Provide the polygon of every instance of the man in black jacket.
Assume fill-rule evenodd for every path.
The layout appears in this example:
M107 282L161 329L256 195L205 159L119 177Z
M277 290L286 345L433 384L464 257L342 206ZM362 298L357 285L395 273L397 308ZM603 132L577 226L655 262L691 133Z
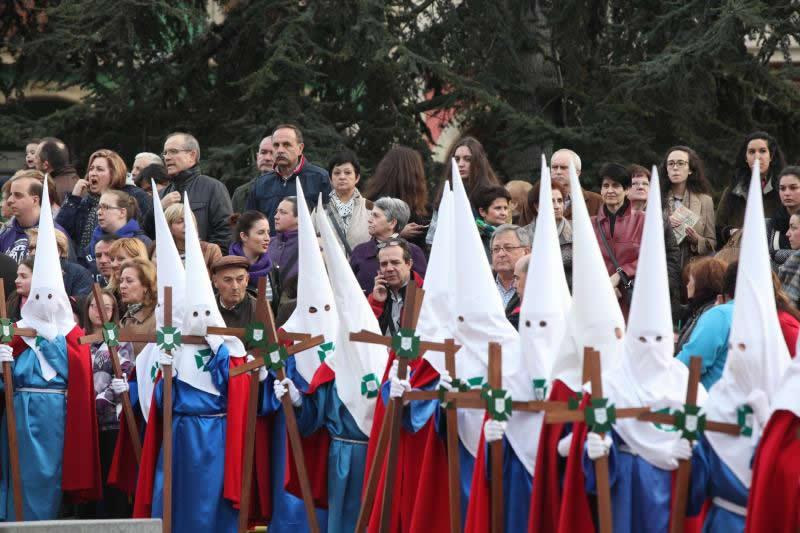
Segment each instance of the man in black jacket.
M170 183L160 191L161 203L164 209L173 204L183 202L184 192L188 193L190 205L196 219L199 239L219 245L223 251L227 251L231 236L229 221L232 211L231 200L226 187L217 179L201 174L198 165L200 149L197 139L189 133L176 132L167 136L164 146L163 155ZM151 238L155 238L155 230L153 213L149 212L144 221L144 230Z

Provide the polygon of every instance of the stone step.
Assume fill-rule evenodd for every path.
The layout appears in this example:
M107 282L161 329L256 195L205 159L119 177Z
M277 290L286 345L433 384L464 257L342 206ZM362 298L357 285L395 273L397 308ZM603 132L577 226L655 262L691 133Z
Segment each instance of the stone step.
M55 531L62 533L161 533L162 527L160 519L128 519L124 520L65 520L0 523L0 533L51 533Z

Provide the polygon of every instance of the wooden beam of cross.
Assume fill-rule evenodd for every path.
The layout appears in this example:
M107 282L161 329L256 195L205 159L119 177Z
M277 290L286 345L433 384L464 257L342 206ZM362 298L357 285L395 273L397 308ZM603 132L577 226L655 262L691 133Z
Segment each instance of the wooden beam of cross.
M103 325L100 333L108 348L115 378L122 379L123 375L119 356L118 347L120 342L119 337L120 326L112 321L106 314L103 304L101 289L99 284L95 283L92 289L93 295L98 311L99 316ZM136 458L137 464L141 461L142 445L139 434L135 416L131 405L129 392L122 392L121 398L122 406L130 439ZM87 344L81 340L80 344Z
M302 341L289 347L282 346L274 324L274 319L271 307L266 304L266 290L265 277L259 279L256 315L257 321L247 325L244 337L245 345L257 354L264 353L262 358L257 357L252 361L231 369L230 379L246 372L251 372L251 386L248 401L247 422L245 438L244 465L242 484L242 498L240 509L239 532L246 532L249 512L255 433L258 387L258 370L263 366L267 366L276 373L278 380L282 381L286 378L285 363L289 356L319 345L326 341L323 336L308 336ZM319 533L320 529L316 514L299 431L293 405L289 395L285 393L281 401L286 420L287 431L291 444L305 508L308 517L310 532ZM212 328L216 331L228 331L227 328ZM294 334L302 338L306 334Z
M10 362L6 362L2 364L5 393L5 408L6 412L11 474L16 521L24 521L24 506L20 468L16 421L14 403L13 374ZM10 342L14 336L36 337L37 333L33 328L17 328L7 319L6 297L5 293L4 280L0 278L0 341L6 344Z
M735 435L742 434L743 429L742 425L706 420L704 415L699 415L699 407L695 405L700 372L701 358L694 356L691 360L689 382L687 389L687 402L683 411L673 414L652 411L648 406L618 409L607 403L607 399L602 398L602 386L599 353L587 347L584 351L584 377L588 376L592 377L592 405L586 408L593 410L604 409L608 419L606 426L610 427L616 419L627 418L635 418L640 421L675 426L682 432L684 437L691 441L697 439L702 431L712 431ZM566 411L551 411L546 414L545 423L587 422L591 426L597 425L597 417L581 411L574 409ZM609 489L606 509L601 508L606 504L601 502L601 473L597 471L597 462L595 462L598 496L598 513L600 517L600 532L611 531L610 489ZM685 475L683 497L679 494L681 486L676 486L676 495L673 501L672 521L675 523L676 511L685 519L686 500L688 496L688 485L690 469ZM677 530L673 524L671 532L681 531L685 521L681 520ZM683 511L675 510L675 505L683 502ZM607 457L599 459L605 459L606 467L605 483L607 484ZM684 469L690 468L690 460L680 464L689 463ZM598 390L595 382L601 386Z
M387 457L387 463L381 506L380 525L379 530L384 533L390 528L391 493L393 489L397 458L401 419L402 400L407 399L418 399L415 395L419 394L421 399L439 399L439 391L429 391L425 393L414 391L408 395L393 399L390 403L379 434L378 441L372 464L368 468L367 484L362 497L362 505L357 522L356 531L363 531L370 517L375 498L380 469L385 453ZM437 351L454 356L459 348L452 339L443 343L435 343L421 340L414 332L419 317L424 291L413 283L406 285L406 292L400 331L391 337L384 336L364 330L350 334L350 341L382 345L393 350L398 359L398 379L406 379L408 375L408 363L429 351ZM458 471L449 460L448 474L451 494L458 488L457 477L454 485L453 474L457 476ZM457 425L453 434L456 440L451 440L448 434L448 454L454 445L456 452L453 460L457 461ZM455 509L451 499L450 515L454 515ZM451 362L453 373L455 364L454 358Z
M502 349L500 343L490 342L489 347L489 362L488 377L489 389L487 393L487 408L493 419L502 421L507 420L510 414L511 402L510 396L502 387ZM503 494L503 440L498 440L489 444L490 452L491 492L491 533L504 533Z

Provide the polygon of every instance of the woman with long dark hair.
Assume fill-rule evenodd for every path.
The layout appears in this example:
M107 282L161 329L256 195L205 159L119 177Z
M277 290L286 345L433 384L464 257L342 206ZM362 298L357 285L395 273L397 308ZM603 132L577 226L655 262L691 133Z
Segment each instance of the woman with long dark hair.
M406 146L396 145L388 151L379 163L367 185L364 196L373 202L383 197L389 197L401 199L408 205L411 214L408 222L402 230L400 236L407 240L423 248L425 244L425 233L430 222L427 184L421 155L416 151Z
M435 193L433 205L437 209L441 200L444 184L450 181L452 174L452 162L455 161L469 200L472 205L475 194L480 191L500 183L489 162L483 145L476 139L470 136L465 136L456 141L451 147L446 160L444 173ZM437 212L434 211L426 239L427 244L432 244L436 229ZM473 206L474 216L478 215L475 207Z
M781 171L778 177L780 206L776 210L774 216L766 220L768 244L772 268L776 272L794 252L787 235L790 225L790 218L796 214L800 214L800 166L788 166Z
M662 197L664 201L664 213L674 233L681 252L680 261L682 269L692 257L707 255L713 252L716 245L715 218L713 201L710 195L711 188L706 178L703 162L695 151L687 146L674 146L667 151L660 170L661 174L669 179L661 179ZM686 216L698 219L693 224L687 225Z
M724 244L743 224L748 186L754 163L759 160L765 217L769 218L773 217L780 204L778 193L779 188L778 177L785 164L784 156L775 138L765 132L753 132L745 138L736 155L733 180L724 190L717 208L716 221L718 236L718 245Z

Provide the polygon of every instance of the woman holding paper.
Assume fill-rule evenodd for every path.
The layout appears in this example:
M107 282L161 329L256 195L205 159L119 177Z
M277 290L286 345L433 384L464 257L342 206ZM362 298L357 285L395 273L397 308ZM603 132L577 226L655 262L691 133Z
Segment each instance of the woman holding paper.
M676 146L668 149L659 173L669 178L661 182L664 210L675 235L681 251L681 268L685 267L692 257L707 255L714 251L716 245L714 208L712 199L709 193L711 188L706 178L702 161L694 150L686 146Z

